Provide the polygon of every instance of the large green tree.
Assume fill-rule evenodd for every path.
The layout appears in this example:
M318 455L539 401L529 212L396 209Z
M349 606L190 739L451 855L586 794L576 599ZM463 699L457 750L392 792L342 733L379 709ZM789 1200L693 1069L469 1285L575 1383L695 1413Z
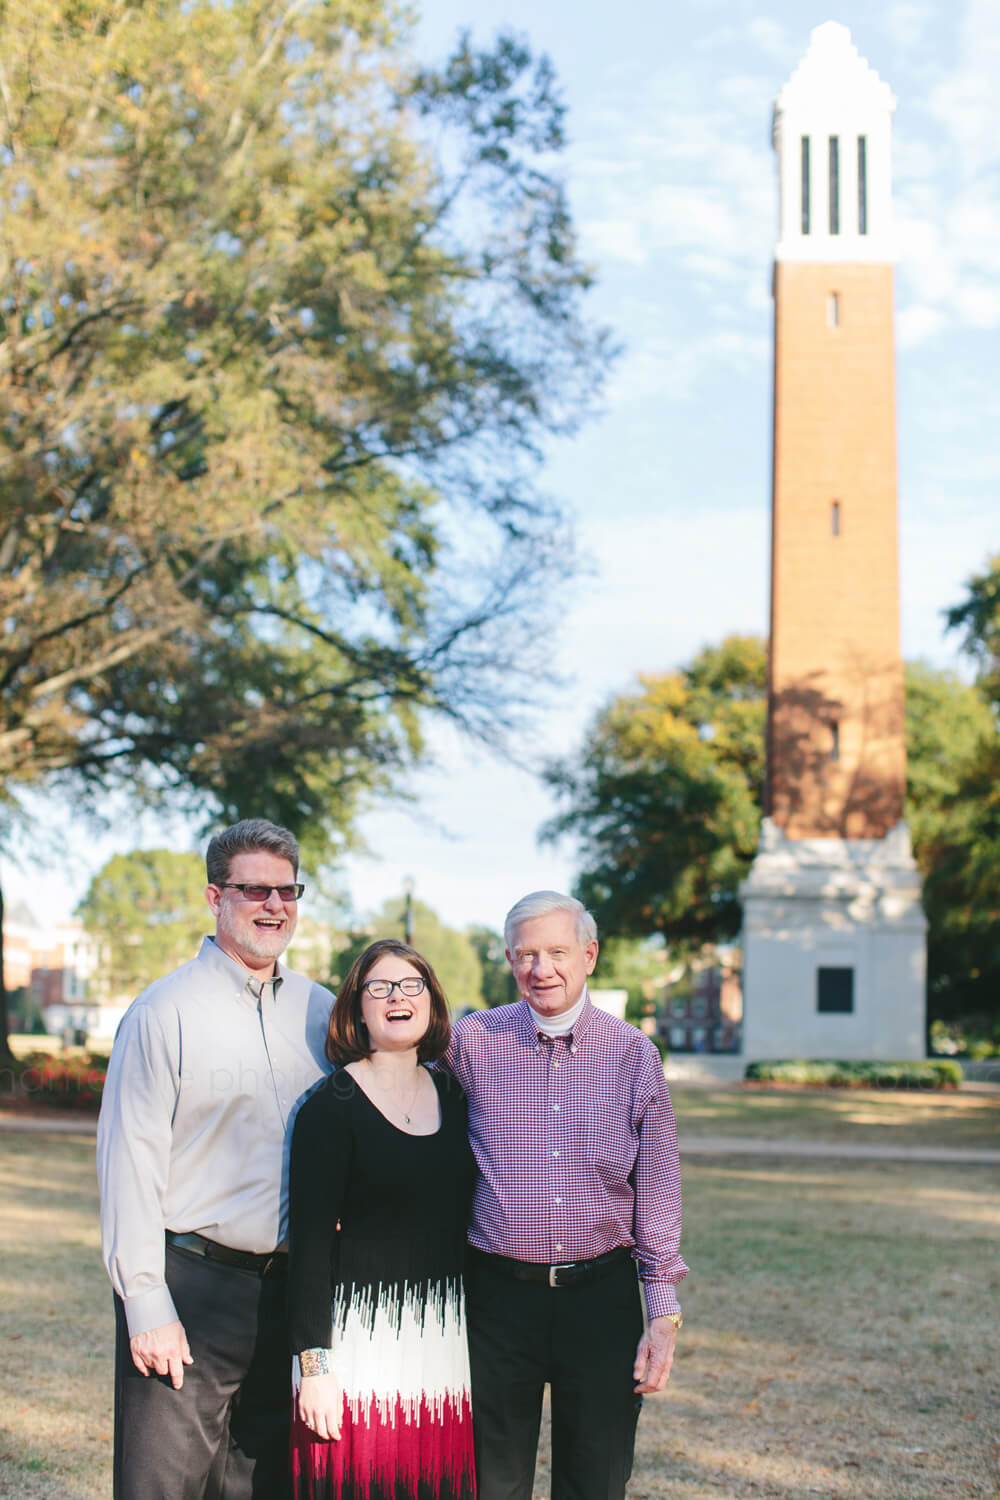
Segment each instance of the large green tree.
M465 39L439 70L413 64L401 15L379 0L6 0L0 19L0 785L10 804L27 783L61 777L96 790L123 783L155 800L182 794L222 815L264 812L323 843L343 837L362 796L386 786L421 753L423 714L436 711L487 737L504 733L542 655L538 582L570 550L562 517L532 489L532 468L546 433L572 428L598 385L608 349L580 312L587 283L554 161L563 142L562 109L549 65L509 37L480 53Z
M201 938L215 926L205 900L205 862L196 854L150 848L113 856L94 877L77 911L87 931L99 942L101 951L99 979L110 997L133 997L156 978L190 959L197 951Z
M578 843L581 871L575 891L595 912L604 933L637 939L658 932L675 948L732 938L740 927L739 883L748 871L757 846L763 781L766 684L766 648L760 639L736 637L703 651L681 671L643 679L639 692L618 696L596 717L579 757L552 767L549 780L566 805L545 831L548 837L571 836ZM928 993L931 1018L1000 1018L1000 799L996 711L981 689L919 662L906 667L907 792L905 810L924 883L924 903L928 918Z
M663 675L643 677L640 692L618 696L598 715L585 740L581 755L552 766L548 780L566 806L542 831L549 839L571 834L579 849L581 869L576 894L597 914L601 930L609 935L640 938L661 932L672 944L699 944L733 936L740 928L737 888L757 848L764 769L764 728L766 704L766 647L758 638L735 636L700 652L687 668Z

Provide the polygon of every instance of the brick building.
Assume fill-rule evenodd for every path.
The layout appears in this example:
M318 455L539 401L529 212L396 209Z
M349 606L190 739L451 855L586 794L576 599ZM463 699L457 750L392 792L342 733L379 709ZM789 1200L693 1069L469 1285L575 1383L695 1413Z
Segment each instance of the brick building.
M657 1026L672 1055L682 1053L734 1054L740 1051L742 1008L742 992L738 950L726 947L706 950L665 984Z
M23 904L14 907L7 918L4 929L4 980L11 1002L12 1030L31 1028L39 1018L47 1031L61 1034L65 1028L88 1029L94 1004L90 991L98 960L96 946L78 921L73 920L46 925L38 922Z

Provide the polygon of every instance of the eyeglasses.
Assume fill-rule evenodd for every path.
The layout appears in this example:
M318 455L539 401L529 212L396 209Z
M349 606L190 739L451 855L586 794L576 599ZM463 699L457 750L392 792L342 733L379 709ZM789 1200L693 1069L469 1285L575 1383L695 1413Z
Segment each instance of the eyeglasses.
M379 1000L387 999L391 996L393 989L398 988L403 997L416 998L425 990L425 981L423 977L413 976L394 981L384 980L370 980L365 982L362 987L373 998Z
M221 887L239 890L245 900L253 902L267 902L272 891L276 891L282 902L288 903L299 901L306 887L303 883L272 885L227 882Z

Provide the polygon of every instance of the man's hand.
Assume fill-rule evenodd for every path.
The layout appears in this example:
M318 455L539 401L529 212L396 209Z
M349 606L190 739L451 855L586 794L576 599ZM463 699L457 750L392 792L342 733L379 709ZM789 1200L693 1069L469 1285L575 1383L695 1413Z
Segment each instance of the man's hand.
M133 1362L137 1370L145 1377L154 1372L158 1375L169 1375L173 1388L180 1389L183 1384L183 1366L192 1364L193 1360L184 1328L180 1321L176 1320L170 1323L136 1335L130 1339L130 1348Z
M665 1315L651 1320L638 1344L633 1374L636 1381L635 1394L645 1394L662 1390L668 1381L672 1366L677 1331L673 1320Z
M317 1439L324 1441L340 1439L343 1404L342 1390L336 1374L331 1373L303 1376L298 1397L299 1413L302 1420L313 1432Z

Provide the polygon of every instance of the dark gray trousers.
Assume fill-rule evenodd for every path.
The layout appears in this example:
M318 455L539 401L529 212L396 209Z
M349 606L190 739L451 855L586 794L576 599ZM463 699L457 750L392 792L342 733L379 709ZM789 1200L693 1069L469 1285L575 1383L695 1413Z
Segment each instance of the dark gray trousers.
M552 1421L551 1500L622 1500L632 1465L636 1425L642 1398L634 1394L633 1364L643 1322L636 1270L632 1260L621 1261L586 1286L556 1288L515 1280L495 1270L478 1257L471 1256L465 1273L478 1500L531 1500L544 1387L550 1385Z
M183 1388L176 1392L167 1377L142 1376L132 1363L123 1305L116 1296L116 1325L114 1500L289 1500L291 1493L289 1452L290 1378L284 1274L260 1278L256 1273L230 1268L168 1245L166 1252L166 1280L189 1340L194 1364L185 1368Z

